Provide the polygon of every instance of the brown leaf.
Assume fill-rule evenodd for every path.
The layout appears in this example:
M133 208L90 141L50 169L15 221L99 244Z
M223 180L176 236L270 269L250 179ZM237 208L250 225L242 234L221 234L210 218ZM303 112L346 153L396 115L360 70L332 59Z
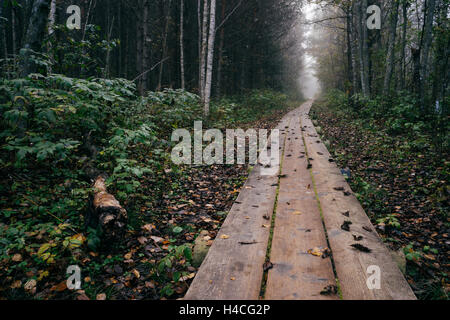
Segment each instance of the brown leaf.
M99 294L96 296L96 300L100 300L102 301L106 300L106 294L104 293L100 293L102 294Z

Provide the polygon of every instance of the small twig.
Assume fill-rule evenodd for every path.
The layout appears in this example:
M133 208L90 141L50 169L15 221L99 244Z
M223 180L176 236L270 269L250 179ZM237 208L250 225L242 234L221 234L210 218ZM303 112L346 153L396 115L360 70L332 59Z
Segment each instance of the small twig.
M150 69L137 76L137 77L132 80L133 82L137 80L141 77L143 76L149 72L153 71L157 66L169 59L169 57L167 57L165 58L156 64Z

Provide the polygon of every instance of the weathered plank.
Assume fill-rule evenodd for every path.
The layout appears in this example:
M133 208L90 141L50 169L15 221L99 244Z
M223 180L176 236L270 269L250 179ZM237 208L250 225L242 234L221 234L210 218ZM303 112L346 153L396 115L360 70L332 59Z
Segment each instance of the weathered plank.
M350 300L386 300L395 299L404 300L416 298L410 287L371 223L364 210L350 188L340 171L334 163L329 162L330 154L318 135L308 115L311 104L305 104L302 108L302 122L306 144L309 156L314 159L312 163L312 170L323 213L325 225L333 254L336 271L342 293L343 299ZM380 289L369 289L367 281L370 276L368 266L378 266L381 271L381 284ZM350 246L357 243L371 249L371 253L361 252ZM344 221L351 221L350 232L346 231L341 228ZM343 188L352 195L346 196L343 191L339 191L334 188ZM359 241L355 241L353 235L364 237ZM342 215L349 210L349 217Z
M338 295L321 295L320 292L329 285L336 285L330 257L324 258L307 253L311 249L328 247L310 173L307 167L308 163L301 135L300 124L300 113L296 113L290 127L285 149L280 186L276 211L275 224L270 258L274 268L269 271L265 295L265 299L272 300L303 300L338 299Z
M279 165L273 176L261 175L262 166L258 165L254 168L227 217L219 233L200 268L184 299L189 300L257 300L259 297L264 264L270 232L270 228L262 227L269 222L264 217L272 218L278 179ZM286 129L291 118L291 114L287 114L276 128L280 130L280 141L284 141ZM283 152L283 143L280 148L279 152Z

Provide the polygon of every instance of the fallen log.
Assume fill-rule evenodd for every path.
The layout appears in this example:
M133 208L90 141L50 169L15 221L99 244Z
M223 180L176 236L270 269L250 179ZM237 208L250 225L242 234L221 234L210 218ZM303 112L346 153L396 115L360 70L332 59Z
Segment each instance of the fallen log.
M106 183L105 184L106 179L104 175L99 175L94 182L94 196L92 202L92 207L87 221L89 226L96 228L100 227L101 231L101 237L102 247L110 247L114 244L119 242L123 238L125 231L128 219L126 210L122 207L117 199L111 194L107 192Z

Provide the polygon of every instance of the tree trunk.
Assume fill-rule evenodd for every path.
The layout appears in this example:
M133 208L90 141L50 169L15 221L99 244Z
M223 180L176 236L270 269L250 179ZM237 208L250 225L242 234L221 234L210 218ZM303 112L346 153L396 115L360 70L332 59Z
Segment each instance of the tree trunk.
M433 22L435 7L435 0L427 0L427 8L425 20L424 37L424 43L422 61L421 63L422 67L422 78L425 82L428 75L429 66L428 68L429 53L432 41L432 36Z
M400 61L401 65L400 84L400 89L403 90L405 89L406 66L406 58L405 60L406 52L406 42L408 18L407 16L408 8L408 2L407 0L403 0L402 7L402 17L403 23L402 28L402 32L401 55Z
M215 30L216 23L215 19L216 15L216 0L211 0L210 21L210 25L208 45L207 69L206 75L205 90L205 98L204 113L205 117L209 116L210 101L211 95L212 79L212 75L214 59Z
M222 27L220 32L220 36L218 52L219 55L218 60L217 81L217 96L221 96L222 90L221 85L222 87L222 76L223 62L224 64L223 57L224 37L225 37L224 28ZM223 23L225 18L226 2L226 0L222 0L221 23Z
M399 2L395 0L392 4L393 7L391 12L390 21L388 43L388 48L386 60L385 75L383 89L383 95L386 96L390 94L390 85L394 68L395 58L395 49L396 33L398 18L398 14Z
M30 58L32 51L36 52L40 52L41 48L41 43L45 36L48 16L50 9L50 0L34 0L29 26L25 38L24 47L22 53L22 61L20 73L22 77L26 77L29 74L37 71L37 67Z
M142 48L143 52L142 53L142 72L145 72L142 76L142 89L144 92L148 90L149 86L149 74L148 70L150 69L151 63L151 42L149 30L149 1L145 0L143 4L143 19L142 24L143 22L142 33L143 41Z
M361 53L362 59L361 63L362 65L362 69L361 78L363 95L370 98L369 75L369 59L368 36L368 31L366 23L367 11L367 0L362 0L361 5L361 21L360 25L361 31L360 35L361 47L362 51Z
M87 225L93 228L100 226L102 233L102 240L103 246L109 246L120 241L123 237L126 231L127 219L128 219L126 210L122 207L115 197L107 192L105 180L105 176L98 176L95 180L94 187L94 195L92 203L92 210L86 219Z
M8 51L6 37L6 22L4 17L5 11L5 7L2 5L0 5L0 36L2 39L2 44L3 54L5 59L8 58Z
M201 76L202 65L200 60L201 60L202 37L202 26L201 7L201 0L197 0L197 13L198 33L198 92L201 97L201 89L202 85Z
M435 0L427 0L427 6L425 16L424 26L423 49L422 53L421 70L420 74L421 78L421 83L419 95L420 99L420 105L422 113L426 114L425 97L425 90L427 86L427 82L429 71L429 67L428 63L430 50L432 41L432 36L433 22L435 7Z
M56 1L58 0L51 0L50 10L48 20L48 34L49 36L53 35L54 31L54 27L56 22ZM51 42L49 42L48 47L49 57L53 63L54 59L52 51L52 46ZM52 66L49 66L49 73L52 73Z
M171 4L171 0L168 0L168 4L167 15L165 24L165 28L163 37L162 52L161 62L159 72L158 82L157 91L161 90L162 86L162 80L164 65L164 61L167 54L167 41L169 28L170 16Z
M202 33L202 43L200 61L200 95L203 105L205 102L205 85L206 63L207 45L208 37L207 30L208 22L209 4L208 0L204 0L203 4L204 6L203 14Z
M143 50L144 46L143 29L144 22L143 21L144 17L143 16L143 6L144 4L142 0L138 4L137 16L136 27L136 71L139 76L146 70L143 70ZM143 77L141 76L137 78L137 85L138 91L141 96L144 94L145 89L143 83Z
M353 94L354 89L353 86L353 76L352 78L353 71L352 58L351 31L352 33L351 27L352 21L351 6L349 6L346 10L346 38L347 44L346 42L347 50L347 80L349 84L348 89L348 96L349 100L350 98Z
M107 40L107 46L105 62L105 66L103 78L109 78L110 74L111 54L111 44L110 44L114 27L115 18L113 14L113 16L111 20L111 23L109 23L111 14L111 9L110 4L111 3L107 2L107 25L108 29Z
M181 78L181 87L184 91L185 87L185 76L184 55L184 42L183 44L184 38L184 0L179 0L181 1L180 6L180 58Z
M434 64L435 68L434 71L432 95L432 101L436 106L436 111L441 112L445 115L447 110L443 110L444 106L443 102L448 85L450 72L449 67L450 45L450 36L448 32L449 28L449 22L447 18L448 5L443 0L440 5L440 14L438 24L436 39L436 51L434 57Z

